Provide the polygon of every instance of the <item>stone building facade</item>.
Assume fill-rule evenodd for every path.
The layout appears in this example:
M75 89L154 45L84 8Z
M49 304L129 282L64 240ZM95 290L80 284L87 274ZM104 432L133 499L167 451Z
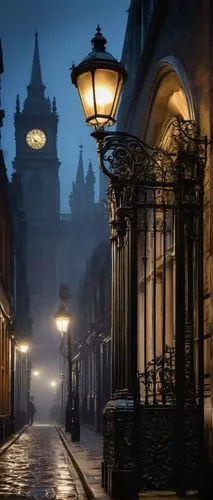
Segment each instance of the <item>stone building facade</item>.
M130 3L127 26L122 55L122 62L128 72L128 80L124 87L117 120L117 130L133 134L150 146L171 151L171 140L169 136L171 123L177 118L183 121L196 123L200 131L200 137L206 137L210 142L207 149L207 159L204 178L204 241L203 245L204 275L203 305L204 309L203 341L204 345L204 416L205 440L211 459L213 459L212 444L212 298L212 219L211 215L212 187L212 26L213 5L211 1L188 0L187 2L171 0L132 0ZM175 328L173 320L174 306L172 299L175 293L173 281L175 262L171 244L171 255L170 272L166 274L167 290L167 306L168 314L166 318L167 343L175 336ZM143 351L143 310L141 306L143 299L143 291L138 281L138 370L143 371L144 358ZM158 331L160 336L159 318L162 318L162 291L160 283L160 273L156 277L156 290L155 305L158 310L157 319ZM152 337L148 347L148 362L152 359ZM147 300L151 303L150 289L147 285ZM194 348L196 352L197 338L194 333ZM161 254L155 248L156 256L160 259ZM150 253L154 250L150 240ZM158 343L155 351L158 355Z
M26 275L26 227L21 198L20 184L18 190L16 182L16 194L8 179L2 150L0 146L0 266L0 360L1 364L0 381L0 441L4 440L7 436L27 423L30 380L30 359L19 351L20 342L29 342L31 333L31 321L29 307L29 298ZM2 52L0 43L0 75L3 71L3 63ZM4 115L4 110L0 109L0 128Z
M12 405L11 382L10 371L11 366L10 361L12 325L13 314L12 291L12 251L11 224L9 214L9 191L8 182L2 149L0 144L0 230L1 234L0 243L0 355L1 361L0 384L0 442L12 431L11 411ZM3 59L1 43L0 44L0 76L3 72ZM4 111L1 108L0 113L0 128L3 124Z
M13 430L16 430L28 423L28 411L30 396L31 364L31 356L30 347L32 344L32 320L30 310L30 302L29 289L27 279L27 231L25 214L23 208L23 201L21 180L19 174L13 174L13 178L9 185L10 211L12 231L13 257L13 305L14 311L13 332L11 346L11 358L12 362L11 373L11 380L13 396ZM26 353L22 353L19 348L20 344L25 344L29 346L29 351Z

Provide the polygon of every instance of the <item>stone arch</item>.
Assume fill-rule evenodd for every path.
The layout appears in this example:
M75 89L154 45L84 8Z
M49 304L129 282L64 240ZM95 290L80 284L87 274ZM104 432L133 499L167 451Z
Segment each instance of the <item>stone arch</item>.
M168 129L169 123L177 116L185 120L196 120L197 112L188 77L183 67L179 61L171 55L159 61L155 69L155 73L153 76L153 84L150 93L150 97L147 112L145 134L145 140L147 144L154 145L162 144L163 137L166 129Z

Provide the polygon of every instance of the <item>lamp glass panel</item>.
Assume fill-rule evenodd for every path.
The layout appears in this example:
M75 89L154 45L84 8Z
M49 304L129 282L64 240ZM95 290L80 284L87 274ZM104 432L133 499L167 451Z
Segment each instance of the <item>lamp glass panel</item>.
M112 114L112 110L118 84L118 80L119 76L117 72L112 70L104 69L98 69L95 71L94 80L95 95L97 115L106 115L103 118L98 116L98 124L103 125L106 121L106 116L110 118L111 117L113 118Z
M123 84L123 78L124 77L120 76L120 80L119 81L116 95L112 111L112 116L114 117L116 114L117 109L118 105L121 92Z
M93 116L95 113L94 102L93 89L92 76L91 72L87 72L80 74L77 79L77 85L82 104L86 118L86 120L89 116Z
M68 329L69 325L69 318L63 317L60 317L56 318L56 324L57 328L60 333L66 333Z

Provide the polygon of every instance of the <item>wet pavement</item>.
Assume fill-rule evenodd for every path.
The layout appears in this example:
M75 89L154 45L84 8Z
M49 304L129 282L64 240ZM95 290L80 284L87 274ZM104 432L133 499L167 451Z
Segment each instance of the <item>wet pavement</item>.
M71 442L69 434L65 432L63 428L59 428L59 429L63 436L69 449L77 468L84 477L90 492L90 497L99 500L109 500L109 497L102 487L102 478L101 465L103 454L103 439L102 435L97 433L93 430L83 426L81 426L81 437L79 442Z
M76 499L81 500L86 499L83 487L54 426L46 425L34 425L26 430L4 453L0 455L0 499L17 500L25 499L36 500L61 500Z

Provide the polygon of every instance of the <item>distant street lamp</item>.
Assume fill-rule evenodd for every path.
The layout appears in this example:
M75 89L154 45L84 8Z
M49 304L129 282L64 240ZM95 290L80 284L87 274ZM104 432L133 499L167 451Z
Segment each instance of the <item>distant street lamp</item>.
M55 388L57 385L55 381L51 381L50 384L51 387Z
M61 304L58 310L55 315L55 318L56 326L61 335L63 336L63 334L68 332L69 325L70 321L70 315L68 311L66 310L65 306Z
M21 393L20 392L22 405L25 400L24 407L24 408L19 407L21 424L27 424L28 420L28 412L30 393L30 383L29 374L30 372L28 354L29 349L29 345L24 339L23 341L19 341L17 344L17 348L20 353L21 353L20 366L22 374L21 378L20 387L18 390L22 392Z
M29 344L25 343L20 343L18 347L18 349L19 349L21 353L26 354L28 352L29 348Z
M55 317L56 326L58 330L62 337L67 333L67 341L68 353L67 357L68 365L68 387L66 407L65 420L65 428L66 432L70 432L72 441L80 441L80 434L79 411L77 407L77 412L75 408L73 408L72 389L72 362L71 339L71 330L69 329L71 316L63 304L61 304L59 308L54 317Z
M40 372L36 370L35 369L32 373L32 374L34 377L38 377L40 374Z

